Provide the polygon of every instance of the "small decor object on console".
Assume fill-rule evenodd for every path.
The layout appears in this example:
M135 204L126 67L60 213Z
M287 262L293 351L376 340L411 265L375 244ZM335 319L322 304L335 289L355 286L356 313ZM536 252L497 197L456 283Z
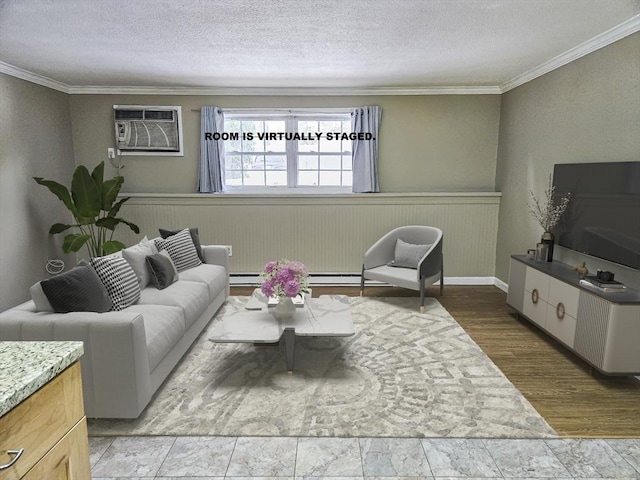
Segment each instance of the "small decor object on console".
M569 204L570 193L560 199L557 205L553 206L554 187L552 183L552 176L549 175L548 187L545 191L545 196L542 205L531 189L530 193L533 201L528 205L529 211L534 219L539 223L544 230L541 241L542 243L548 246L546 261L551 262L553 258L553 249L555 237L551 230L557 223Z
M582 262L581 264L576 266L573 270L576 271L581 278L584 278L589 272L588 268L586 266L586 262Z
M296 308L292 300L300 294L308 293L308 272L306 266L300 262L283 259L279 261L270 261L265 266L264 271L261 275L262 280L261 291L268 297L278 297L278 303L274 309L273 314L278 319L288 318L294 315Z

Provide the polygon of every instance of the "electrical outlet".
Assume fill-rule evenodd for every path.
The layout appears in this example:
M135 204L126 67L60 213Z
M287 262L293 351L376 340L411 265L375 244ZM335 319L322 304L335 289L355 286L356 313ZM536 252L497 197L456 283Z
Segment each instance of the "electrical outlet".
M229 256L231 257L232 255L232 246L230 245L226 245L228 246L225 246Z
M115 159L115 149L113 148L109 148L107 149L108 153L108 158L111 159Z

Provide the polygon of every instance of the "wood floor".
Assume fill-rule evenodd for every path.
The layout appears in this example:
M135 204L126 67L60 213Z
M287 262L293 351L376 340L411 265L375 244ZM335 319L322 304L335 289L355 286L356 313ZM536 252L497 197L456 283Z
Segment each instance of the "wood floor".
M562 437L640 437L640 382L632 377L610 377L595 372L584 362L526 320L518 317L515 311L506 305L506 294L494 286L446 286L444 296L439 296L437 287L429 288L427 294L438 299L470 336L556 431ZM365 296L416 296L418 292L390 287L371 286L366 289ZM359 287L327 286L323 287L313 286L313 295L330 294L359 295ZM254 287L231 287L232 295L250 295ZM416 310L420 300L416 297Z

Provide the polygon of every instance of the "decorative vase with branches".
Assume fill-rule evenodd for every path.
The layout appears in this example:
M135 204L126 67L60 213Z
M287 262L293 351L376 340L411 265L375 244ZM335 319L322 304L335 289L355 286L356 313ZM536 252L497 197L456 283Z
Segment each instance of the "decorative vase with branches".
M555 205L553 200L555 191L552 181L552 175L549 175L548 185L543 199L538 199L532 190L530 190L531 200L528 205L529 211L532 216L540 225L544 231L541 240L543 244L547 245L547 251L546 260L551 262L553 255L553 248L555 237L551 231L558 222L568 206L570 199L570 193L559 198Z
M82 165L76 168L73 175L70 189L60 183L38 177L33 177L37 183L46 187L57 197L61 200L73 216L75 223L71 224L57 223L51 226L49 234L58 234L73 228L77 229L80 233L70 233L65 236L62 248L65 253L76 252L86 245L90 255L96 257L114 253L126 247L123 243L113 238L116 227L121 224L126 224L134 233L139 233L139 227L133 223L117 216L121 207L130 197L116 200L125 178L119 175L104 182L104 162L100 162L91 173Z

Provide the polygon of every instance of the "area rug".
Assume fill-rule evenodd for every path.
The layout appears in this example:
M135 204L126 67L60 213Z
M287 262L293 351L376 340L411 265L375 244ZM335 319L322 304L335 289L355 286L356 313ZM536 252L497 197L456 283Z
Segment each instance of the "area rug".
M295 373L286 373L284 347L255 347L250 344L215 344L208 340L208 330L227 310L243 308L248 297L230 297L217 316L194 344L137 420L89 420L89 435L188 435L267 436L522 438L556 437L555 432L435 298L426 298L426 312L420 315L416 298L349 298L356 331L356 336L341 338L296 338Z

